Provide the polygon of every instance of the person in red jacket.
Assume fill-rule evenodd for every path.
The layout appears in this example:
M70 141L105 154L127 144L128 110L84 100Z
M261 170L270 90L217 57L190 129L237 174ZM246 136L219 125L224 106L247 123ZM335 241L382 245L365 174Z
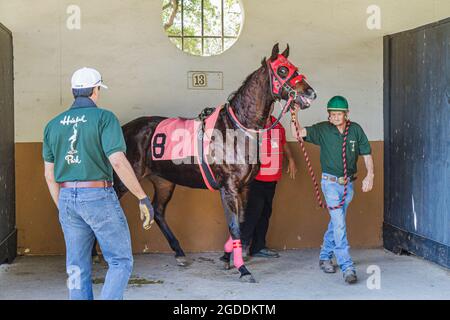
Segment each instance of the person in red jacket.
M295 162L291 152L286 142L285 128L279 122L274 128L264 133L260 146L259 144L261 165L259 173L250 185L249 194L244 220L240 227L244 258L248 260L248 255L252 256L272 258L279 258L279 253L266 247L266 236L269 225L269 221L272 211L272 204L277 184L282 176L283 155L285 154L288 161L288 167L287 171L292 179L295 179L295 175L297 171ZM269 128L276 121L276 117L270 116L267 121L265 128ZM274 111L272 105L271 113Z

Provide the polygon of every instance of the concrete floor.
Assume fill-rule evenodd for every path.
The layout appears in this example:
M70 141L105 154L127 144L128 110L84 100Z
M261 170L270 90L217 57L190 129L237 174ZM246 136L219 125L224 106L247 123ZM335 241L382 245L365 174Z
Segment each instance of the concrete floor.
M450 299L450 271L416 257L410 256L398 256L380 249L374 250L352 250L360 281L356 284L351 286L344 284L341 272L331 275L322 273L318 268L317 261L318 250L293 250L281 252L281 259L272 259L254 258L246 264L257 280L256 284L242 283L238 280L239 274L235 269L226 271L218 259L220 253L189 254L191 265L185 268L176 266L174 258L171 254L148 254L135 256L135 265L132 278L142 278L148 280L149 284L130 284L126 290L125 299L253 299L257 300L272 299ZM64 257L18 257L13 265L0 265L0 299L66 299L67 295ZM372 275L366 272L370 265L377 265L381 271L381 288L370 290L367 285L367 280ZM94 283L105 277L106 266L102 264L94 265ZM94 284L95 297L99 296L102 284Z

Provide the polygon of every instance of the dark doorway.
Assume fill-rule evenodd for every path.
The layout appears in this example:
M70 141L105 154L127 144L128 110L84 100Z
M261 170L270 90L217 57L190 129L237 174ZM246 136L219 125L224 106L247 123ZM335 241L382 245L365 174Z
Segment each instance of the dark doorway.
M0 264L7 262L11 264L16 256L17 248L17 232L15 222L15 173L14 150L14 115L13 62L13 45L11 32L0 23L0 118Z
M409 252L450 268L450 18L416 29L385 37L384 63L385 67L384 107L385 175L385 209L383 235L385 248L395 252Z

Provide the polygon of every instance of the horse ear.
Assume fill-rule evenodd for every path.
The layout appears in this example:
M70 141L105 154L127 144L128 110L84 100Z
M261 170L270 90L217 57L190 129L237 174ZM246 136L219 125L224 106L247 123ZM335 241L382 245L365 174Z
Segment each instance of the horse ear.
M273 48L272 50L271 61L275 61L278 57L279 51L279 45L280 44L276 43Z
M289 46L289 44L287 44L287 48L285 50L282 54L286 59L288 58L290 49Z

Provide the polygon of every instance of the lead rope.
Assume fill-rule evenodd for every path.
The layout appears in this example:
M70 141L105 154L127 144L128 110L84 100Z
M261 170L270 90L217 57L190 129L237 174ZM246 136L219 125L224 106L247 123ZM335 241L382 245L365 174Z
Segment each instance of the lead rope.
M291 118L296 130L296 137L299 144L303 152L308 169L310 175L314 185L315 192L316 198L320 207L332 210L340 209L344 206L347 195L348 189L347 163L346 158L346 151L347 139L350 125L350 121L347 119L346 126L344 135L344 139L342 147L342 155L344 171L344 181L345 179L344 188L344 192L343 197L341 201L338 206L331 207L324 203L322 199L317 181L312 167L311 162L305 147L303 138L300 135L300 129L299 129L296 115L294 111L291 111Z

